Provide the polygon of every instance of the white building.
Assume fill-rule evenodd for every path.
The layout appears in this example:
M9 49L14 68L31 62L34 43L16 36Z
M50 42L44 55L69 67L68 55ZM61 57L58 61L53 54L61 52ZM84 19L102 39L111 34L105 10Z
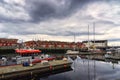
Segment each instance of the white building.
M87 47L93 47L93 46L97 48L104 48L108 47L108 41L106 40L96 40L94 41L83 41L82 44L83 42L86 46Z

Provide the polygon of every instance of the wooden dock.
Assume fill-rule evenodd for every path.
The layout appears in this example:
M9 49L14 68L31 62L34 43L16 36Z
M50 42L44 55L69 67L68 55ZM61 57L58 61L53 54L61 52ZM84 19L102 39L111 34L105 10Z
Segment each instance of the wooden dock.
M48 64L44 64L38 63L34 65L31 67L29 67L31 66L25 67L21 65L9 66L4 67L0 67L0 80L4 80L13 79L19 77L23 77L30 76L34 75L38 73L43 73L44 74L46 72L56 70L62 69L66 68L71 67L71 62L62 60L56 60L54 61L49 61Z

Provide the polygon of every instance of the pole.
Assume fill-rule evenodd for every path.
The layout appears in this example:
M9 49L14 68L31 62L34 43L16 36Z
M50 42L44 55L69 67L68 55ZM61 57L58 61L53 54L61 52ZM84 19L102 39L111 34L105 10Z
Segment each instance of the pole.
M95 21L93 24L93 33L94 45L95 47Z
M93 50L95 50L95 21L93 24L93 36L94 42L94 46ZM96 61L94 59L94 80L96 79ZM95 55L94 56L95 58Z
M74 34L74 44L75 42L75 32Z
M75 32L74 35L74 51L76 47L75 42Z
M89 40L89 24L88 26L88 52L89 50L90 43Z

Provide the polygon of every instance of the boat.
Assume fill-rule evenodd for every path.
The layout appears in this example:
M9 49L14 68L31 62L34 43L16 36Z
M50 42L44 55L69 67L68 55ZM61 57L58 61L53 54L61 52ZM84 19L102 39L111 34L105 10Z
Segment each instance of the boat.
M111 49L106 49L106 51L105 58L108 59L120 59L120 52L119 54L120 50L119 48L109 48Z
M17 53L21 56L18 58L16 58L17 62L19 63L17 64L20 64L25 61L29 62L35 64L33 63L38 63L44 60L50 61L51 60L55 59L55 57L53 57L47 54L42 54L41 52L43 51L36 49L27 48L23 49L17 49L15 50L16 52Z
M76 37L74 33L74 46L73 50L68 50L66 51L66 55L78 55L80 53L79 50L76 50L75 39L75 38Z
M21 55L30 54L36 53L34 54L38 53L41 53L41 50L36 49L32 49L28 47L28 48L15 49L15 52Z
M26 65L30 64L34 64L39 63L43 61L50 61L55 59L55 57L53 56L49 56L51 55L41 53L42 51L37 49L24 48L20 49L15 49L15 53L19 54L18 55L10 58L9 60L7 57L2 57L0 60L0 66L10 66L15 65L28 64Z
M76 55L80 53L79 51L71 50L67 50L66 54L69 55Z

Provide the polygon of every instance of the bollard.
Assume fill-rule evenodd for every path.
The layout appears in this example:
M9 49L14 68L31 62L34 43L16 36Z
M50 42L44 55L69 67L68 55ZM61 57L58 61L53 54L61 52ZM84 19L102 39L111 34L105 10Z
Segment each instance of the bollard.
M64 68L68 67L66 66L68 65L64 64Z
M49 69L50 67L50 71L51 70L54 68L50 65Z

